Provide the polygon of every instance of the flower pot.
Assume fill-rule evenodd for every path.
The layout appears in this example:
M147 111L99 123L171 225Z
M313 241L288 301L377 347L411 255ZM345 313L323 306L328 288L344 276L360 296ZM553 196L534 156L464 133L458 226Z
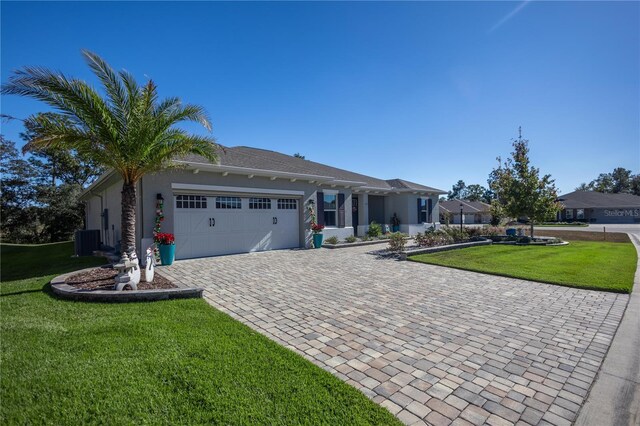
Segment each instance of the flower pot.
M159 249L160 257L162 265L168 266L172 264L174 260L175 256L175 244L168 245L160 244Z
M399 227L400 229L399 225L393 225L392 228L392 232L399 232Z
M323 234L313 234L313 240L314 248L319 248L322 246L323 238Z

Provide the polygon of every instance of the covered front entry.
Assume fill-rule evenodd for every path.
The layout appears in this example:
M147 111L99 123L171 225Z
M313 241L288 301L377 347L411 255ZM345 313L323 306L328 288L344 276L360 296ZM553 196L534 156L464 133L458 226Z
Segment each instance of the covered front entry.
M299 247L299 202L298 198L244 197L221 195L209 195L175 194L174 199L174 230L176 242L176 259L181 259Z

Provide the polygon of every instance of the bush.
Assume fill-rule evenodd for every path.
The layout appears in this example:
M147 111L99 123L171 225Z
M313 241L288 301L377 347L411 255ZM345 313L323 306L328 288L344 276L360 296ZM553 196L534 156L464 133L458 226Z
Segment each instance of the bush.
M481 231L481 235L486 236L493 237L491 236L505 235L505 230L499 227L491 226L489 227L485 227L481 228L480 233Z
M379 237L382 233L382 228L380 224L378 224L374 221L372 221L369 226L367 233L368 237L374 238Z
M371 236L370 238L369 236L365 234L364 236L360 237L360 240L364 242L369 241L371 240Z
M418 233L414 238L417 244L422 247L430 247L450 244L453 242L453 238L445 232L441 230L437 231L426 231L424 234Z
M532 240L531 237L527 236L521 236L523 237L518 237L518 238L517 242L520 243L527 244L531 243Z
M483 235L482 232L482 228L478 227L470 227L466 228L466 226L464 229L467 234L468 238L474 240L472 239L477 239Z
M446 234L450 236L453 241L454 242L458 242L465 241L469 239L469 235L467 229L465 228L460 229L459 227L444 227L442 228Z
M334 245L338 244L338 237L334 236L332 236L327 238L326 239L325 241L327 244Z
M345 240L346 243L353 243L357 241L357 238L354 236L353 235L346 237Z
M393 252L399 253L404 251L405 246L408 235L400 232L389 233L389 250Z

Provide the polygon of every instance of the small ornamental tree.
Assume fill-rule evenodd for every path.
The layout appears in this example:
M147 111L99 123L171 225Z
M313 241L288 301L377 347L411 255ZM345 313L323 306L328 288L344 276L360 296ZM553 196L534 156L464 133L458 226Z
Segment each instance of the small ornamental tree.
M514 151L511 153L511 157L504 162L498 157L499 166L492 171L488 180L490 188L495 194L496 198L493 203L492 211L499 212L514 218L527 217L530 222L531 237L534 237L534 223L547 220L553 219L560 209L560 205L557 201L557 191L554 181L549 174L539 177L539 169L530 165L528 141L521 138L521 131L518 139L513 142Z

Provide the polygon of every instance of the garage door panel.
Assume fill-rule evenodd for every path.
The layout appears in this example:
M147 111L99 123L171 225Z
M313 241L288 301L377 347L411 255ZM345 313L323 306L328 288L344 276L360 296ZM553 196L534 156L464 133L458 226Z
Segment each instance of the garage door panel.
M203 201L200 208L176 208L174 216L174 228L176 236L176 258L181 259L286 248L297 247L299 243L299 211L295 209L278 209L278 198L271 198L271 208L259 208L249 209L249 197L241 198L240 204L237 197L226 197L217 205L229 207L227 208L216 207L216 196L207 196L206 209ZM263 207L269 203L262 202L259 206ZM231 205L242 208L229 208ZM254 202L254 206L259 204Z

